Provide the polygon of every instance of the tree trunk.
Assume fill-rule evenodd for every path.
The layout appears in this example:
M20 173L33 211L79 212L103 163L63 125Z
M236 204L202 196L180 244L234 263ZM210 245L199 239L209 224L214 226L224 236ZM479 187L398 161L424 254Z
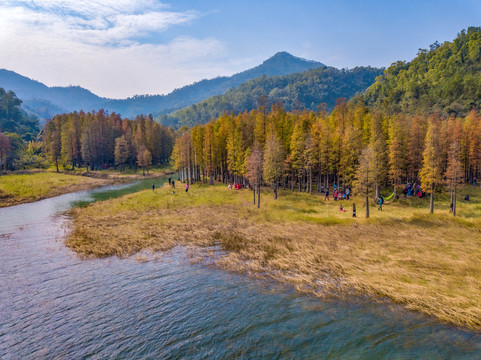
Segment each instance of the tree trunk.
M453 199L452 201L453 205L452 212L453 212L453 216L456 216L456 184L454 187Z
M254 187L253 188L253 203L255 206L256 202L256 191Z
M278 188L278 184L277 181L274 187L274 191L275 199L277 199L277 192Z
M56 159L56 172L59 173L58 163L58 159Z
M369 218L369 198L370 197L366 196L366 218Z
M143 172L143 176L145 176L145 167L142 167Z
M258 208L260 208L260 185L256 188L258 188L257 193L258 200L257 205Z
M312 177L312 171L310 168L309 173L309 194L312 194L312 182L313 184Z
M434 185L433 183L431 187L430 200L430 212L432 215L434 208Z

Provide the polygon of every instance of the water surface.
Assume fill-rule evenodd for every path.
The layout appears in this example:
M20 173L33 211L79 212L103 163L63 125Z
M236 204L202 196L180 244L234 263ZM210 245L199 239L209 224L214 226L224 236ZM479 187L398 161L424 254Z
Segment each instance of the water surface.
M151 179L131 187L123 185L65 195L33 203L0 209L0 359L170 359L187 358L210 359L224 358L355 359L481 359L481 335L443 324L430 317L408 311L399 306L365 299L327 300L298 294L291 289L269 281L256 280L199 265L191 265L182 248L152 257L145 263L134 257L122 260L117 258L82 260L64 246L65 230L69 220L61 213L75 205L117 196L151 186Z

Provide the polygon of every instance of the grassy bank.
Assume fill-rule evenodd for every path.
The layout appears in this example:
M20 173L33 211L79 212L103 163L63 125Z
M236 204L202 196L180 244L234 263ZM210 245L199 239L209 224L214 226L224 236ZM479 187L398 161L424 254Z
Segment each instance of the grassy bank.
M107 179L99 179L81 176L71 175L53 172L32 172L34 173L14 174L0 176L0 207L10 206L35 201L46 198L56 196L70 192L84 190L106 185L114 181Z
M448 196L442 196L437 201L434 215L428 214L428 199L409 199L385 206L381 213L373 206L370 219L363 218L362 200L354 199L358 205L358 218L352 218L352 202L324 202L321 197L282 191L278 200L274 200L271 193L263 193L260 210L252 205L252 191L228 191L224 185L211 186L192 186L188 195L180 188L174 194L168 186L154 191L145 191L109 201L96 203L84 208L73 210L73 228L67 244L81 255L98 257L131 255L141 250L163 251L179 245L192 246L192 254L199 261L214 254L208 247L215 244L226 250L225 254L214 256L215 263L222 268L254 274L268 274L276 279L294 284L299 290L313 292L320 296L349 294L358 292L389 298L412 309L436 316L441 320L481 331L481 207L481 191L466 187L472 197L470 202L458 201L458 217L449 216ZM343 213L338 210L341 203L348 211Z
M83 169L58 173L53 170L49 171L37 170L24 171L2 175L0 175L0 207L4 207L31 202L72 192L91 189L98 187L116 183L123 183L151 178L157 178L173 172L167 166L165 168L154 168L150 170L148 175L143 176L141 169L134 169L121 172L113 169L87 172Z

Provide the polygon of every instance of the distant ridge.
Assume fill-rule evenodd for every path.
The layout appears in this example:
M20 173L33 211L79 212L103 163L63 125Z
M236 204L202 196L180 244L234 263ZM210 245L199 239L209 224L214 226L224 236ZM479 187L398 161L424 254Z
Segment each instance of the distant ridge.
M103 109L119 113L125 117L134 117L139 114L157 113L162 114L174 111L216 95L222 95L225 91L262 75L272 76L289 74L326 66L319 62L303 59L292 55L286 52L279 52L254 68L235 74L229 77L218 77L210 80L206 79L178 89L166 95L138 95L125 99L110 99L97 96L88 90L78 86L60 87L49 87L42 83L8 70L0 69L0 87L9 90L13 90L23 102L23 107L28 113L36 115L42 119L50 118L59 113L82 110L87 111Z

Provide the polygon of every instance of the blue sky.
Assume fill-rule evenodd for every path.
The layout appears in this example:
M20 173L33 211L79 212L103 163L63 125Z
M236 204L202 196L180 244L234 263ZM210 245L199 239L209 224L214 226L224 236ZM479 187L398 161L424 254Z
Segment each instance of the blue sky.
M230 75L257 65L278 51L287 51L294 55L318 61L340 68L359 65L388 66L394 61L412 59L420 48L426 48L435 41L451 41L464 27L481 25L481 0L433 1L322 1L301 0L293 1L253 1L205 0L201 1L111 0L3 0L0 4L0 66L50 85L80 85L101 96L121 98L138 94L168 93L174 89L196 81L221 75Z

